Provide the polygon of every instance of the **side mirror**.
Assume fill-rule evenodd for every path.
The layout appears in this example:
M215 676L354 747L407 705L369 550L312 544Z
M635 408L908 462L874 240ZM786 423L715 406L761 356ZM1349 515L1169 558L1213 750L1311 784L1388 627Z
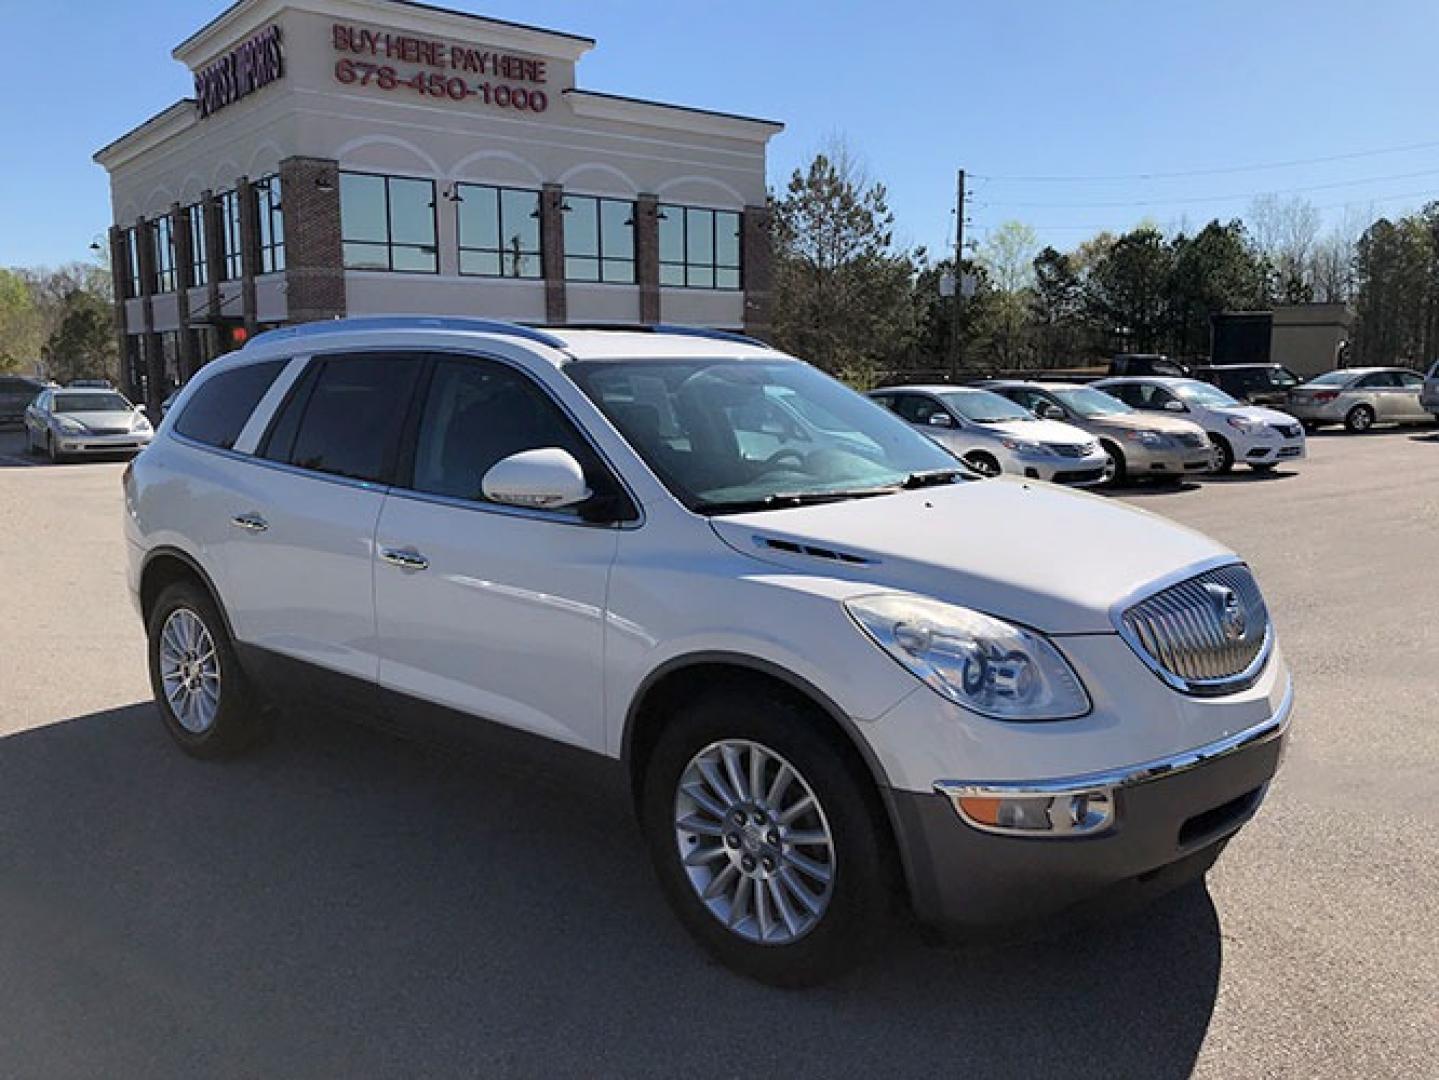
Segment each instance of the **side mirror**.
M520 452L503 459L490 468L482 478L481 487L485 498L500 504L537 509L559 509L585 502L592 494L586 483L582 468L572 455L560 448L545 448Z
M947 413L941 412L935 412L929 416L927 423L929 426L949 428L953 426L953 420Z
M1188 411L1185 405L1178 400L1170 399L1163 404L1163 409L1170 412L1181 413Z

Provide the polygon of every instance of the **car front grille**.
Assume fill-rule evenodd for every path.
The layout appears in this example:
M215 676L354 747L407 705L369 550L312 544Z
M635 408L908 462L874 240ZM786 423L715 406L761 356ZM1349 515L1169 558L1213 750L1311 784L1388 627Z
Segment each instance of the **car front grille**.
M1299 424L1287 424L1277 423L1270 426L1282 436L1286 438L1297 438L1301 433L1302 429Z
M98 435L118 435L129 434L131 430L129 427L102 427L96 426L87 428L87 434Z
M1203 448L1207 446L1207 440L1202 434L1185 432L1174 436L1180 445L1186 448L1193 449Z
M1251 685L1266 659L1273 638L1266 606L1250 570L1242 564L1230 564L1204 572L1139 601L1123 612L1119 620L1120 633L1145 662L1172 687L1187 693L1206 695L1231 693Z
M1045 444L1049 451L1059 456L1076 459L1085 457L1097 449L1097 444L1093 443L1086 444Z

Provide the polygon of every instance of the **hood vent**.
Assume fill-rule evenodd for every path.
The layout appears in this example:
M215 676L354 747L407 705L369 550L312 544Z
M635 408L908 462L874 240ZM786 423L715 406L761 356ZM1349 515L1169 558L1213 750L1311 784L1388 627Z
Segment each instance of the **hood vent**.
M765 536L755 535L755 541L759 547L792 555L805 556L834 563L857 566L872 565L876 560L834 549L804 544L798 542Z

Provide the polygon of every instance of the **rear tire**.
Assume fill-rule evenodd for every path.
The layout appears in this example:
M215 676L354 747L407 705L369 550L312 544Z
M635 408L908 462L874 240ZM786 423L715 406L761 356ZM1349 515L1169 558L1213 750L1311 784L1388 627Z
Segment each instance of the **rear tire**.
M1354 434L1365 434L1373 428L1376 418L1374 410L1369 406L1361 404L1355 406L1346 414L1344 422L1347 430Z
M155 700L166 729L185 752L197 758L210 759L234 756L254 744L265 732L264 718L252 686L240 664L221 613L207 591L192 581L179 581L167 587L159 597L148 621L150 679Z
M860 963L884 940L896 895L877 791L803 706L755 687L735 685L707 691L675 708L647 763L640 799L641 820L653 863L669 902L688 931L716 960L733 970L770 985L796 987L821 983ZM815 806L785 821L807 790ZM776 794L783 768L792 776Z

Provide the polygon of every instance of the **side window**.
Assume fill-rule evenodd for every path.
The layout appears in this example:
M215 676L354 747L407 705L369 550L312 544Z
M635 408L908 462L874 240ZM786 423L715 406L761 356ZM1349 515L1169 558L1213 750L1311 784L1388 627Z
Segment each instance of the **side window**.
M1040 415L1044 406L1053 404L1046 396L1036 391L1026 388L1016 388L1005 392L1012 400L1036 415Z
M1393 373L1385 372L1378 372L1364 377L1356 384L1356 388L1365 389L1388 388L1396 385Z
M314 362L281 409L261 451L263 457L302 468L363 481L385 482L421 364L419 358L409 354L369 354L337 357Z
M1141 387L1134 384L1115 384L1100 388L1105 392L1134 407L1143 407L1142 403L1143 399L1140 393Z
M561 448L574 456L584 469L591 488L598 493L614 488L597 456L559 407L526 376L502 364L478 359L437 361L423 407L414 449L413 478L409 486L416 491L483 502L482 483L485 474L500 460L529 449ZM571 507L561 512L580 516L580 507Z
M918 425L927 425L931 415L942 410L938 403L927 397L916 394L905 394L898 397L895 407L895 411L908 422Z
M257 404L287 364L287 359L249 365L219 374L207 380L199 387L175 422L174 429L178 434L208 445L225 449L231 449Z
M1396 373L1400 384L1403 388L1410 389L1417 389L1422 387L1424 381L1422 377L1416 373L1407 372Z

